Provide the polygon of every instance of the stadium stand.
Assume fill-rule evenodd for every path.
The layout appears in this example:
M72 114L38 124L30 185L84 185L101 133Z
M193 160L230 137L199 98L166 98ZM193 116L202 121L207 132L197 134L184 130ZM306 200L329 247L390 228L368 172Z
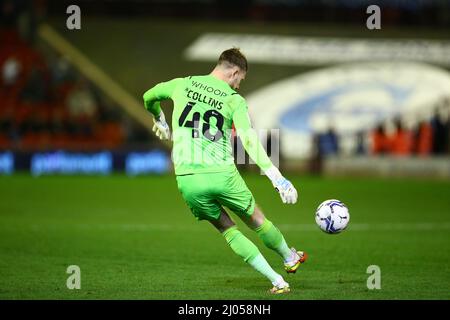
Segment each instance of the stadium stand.
M446 99L439 110L438 108L432 118L416 122L412 129L405 128L402 123L401 119L395 119L395 130L388 134L384 124L380 124L370 132L370 155L379 155L388 154L396 156L418 156L422 157L443 155L450 154L450 101Z
M77 150L112 149L122 147L129 136L133 136L133 126L127 128L122 114L114 111L109 103L105 101L88 81L71 69L70 65L64 57L49 58L20 37L19 33L13 28L2 28L0 34L0 65L1 69L0 112L0 148L18 150L42 150L55 149Z

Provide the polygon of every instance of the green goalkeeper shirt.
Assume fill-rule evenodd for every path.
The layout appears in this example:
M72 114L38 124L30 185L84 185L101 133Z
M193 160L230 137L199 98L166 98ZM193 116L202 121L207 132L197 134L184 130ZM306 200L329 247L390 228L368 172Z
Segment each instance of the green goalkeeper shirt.
M227 171L235 168L230 140L232 132L233 123L245 149L254 162L263 170L270 168L272 163L258 139L256 132L252 129L248 113L248 107L244 98L235 91L225 82L211 75L178 78L158 84L143 94L145 108L157 117L161 114L160 100L173 99L174 107L172 118L173 146L172 157L176 175Z

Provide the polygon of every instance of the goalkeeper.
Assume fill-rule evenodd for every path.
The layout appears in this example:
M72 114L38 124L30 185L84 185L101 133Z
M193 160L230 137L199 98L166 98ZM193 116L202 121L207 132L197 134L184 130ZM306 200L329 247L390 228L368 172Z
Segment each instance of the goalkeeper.
M291 182L284 178L268 157L250 123L247 104L244 98L236 92L248 69L246 57L236 47L222 52L213 71L207 75L178 78L158 84L143 94L145 108L153 114L155 124L153 129L161 140L168 140L172 137L159 101L172 99L174 103L172 119L173 159L178 188L194 216L199 220L208 220L223 236L232 250L246 262L269 279L273 286L270 292L274 294L286 293L290 291L289 285L280 274L275 272L254 244L246 236L241 233L225 209L225 207L236 214L247 225L254 230L265 245L279 254L283 259L285 270L289 273L295 273L297 269L306 259L306 253L289 248L282 234L262 212L255 203L254 197L240 175L234 163L230 138L233 123L245 149L249 155L271 181L284 203L293 204L297 202L297 192Z

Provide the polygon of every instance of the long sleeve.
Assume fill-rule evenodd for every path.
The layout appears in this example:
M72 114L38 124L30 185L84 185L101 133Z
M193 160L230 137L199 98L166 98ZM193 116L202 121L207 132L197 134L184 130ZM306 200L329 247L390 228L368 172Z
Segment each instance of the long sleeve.
M148 111L152 113L155 118L159 117L161 110L160 101L170 99L175 89L182 80L183 82L183 78L178 78L165 82L160 83L155 86L144 93L143 98L145 107Z
M233 120L237 133L240 138L245 149L253 161L258 165L261 170L265 171L273 166L272 162L268 156L265 150L259 140L256 131L251 127L251 123L249 117L247 104L243 98L239 97L239 103L233 114Z

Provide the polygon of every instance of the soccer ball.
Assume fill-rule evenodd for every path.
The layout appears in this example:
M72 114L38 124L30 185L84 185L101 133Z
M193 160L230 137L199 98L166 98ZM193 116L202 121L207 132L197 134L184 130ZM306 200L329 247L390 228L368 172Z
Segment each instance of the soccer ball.
M317 224L321 230L327 233L332 234L340 233L342 231L346 228L348 224L350 219L350 215L348 210L345 204L338 200L334 199L330 199L325 201L321 203L317 209L315 219Z

